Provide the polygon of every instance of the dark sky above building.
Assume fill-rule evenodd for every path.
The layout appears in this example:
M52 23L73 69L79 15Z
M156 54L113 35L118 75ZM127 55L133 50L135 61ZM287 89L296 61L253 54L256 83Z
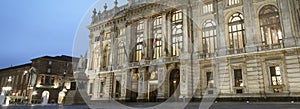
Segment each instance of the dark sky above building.
M78 39L86 42L88 39L88 31L85 26L89 25L92 11L91 10L95 7L98 9L103 10L103 4L107 1L109 8L113 6L113 0L44 0L1 0L0 3L0 62L0 69L3 68L9 67L12 65L18 65L30 62L30 58L31 59L42 56L48 55L50 56L67 55L71 56L73 53L73 42L77 33L81 36L86 37L86 39ZM81 51L76 51L75 56L79 56L79 54L83 54L87 51L87 47L88 43L79 50ZM128 0L119 0L120 5L126 3Z

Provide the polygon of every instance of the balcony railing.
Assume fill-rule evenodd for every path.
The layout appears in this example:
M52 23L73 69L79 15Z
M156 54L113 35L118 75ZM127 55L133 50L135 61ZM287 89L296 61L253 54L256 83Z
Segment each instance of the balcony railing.
M281 43L277 44L263 45L257 46L257 50L260 51L264 51L268 50L277 49L284 48L283 44Z
M245 51L245 48L241 48L237 49L229 48L231 49L227 50L227 54L229 55L234 54L245 53L246 49Z

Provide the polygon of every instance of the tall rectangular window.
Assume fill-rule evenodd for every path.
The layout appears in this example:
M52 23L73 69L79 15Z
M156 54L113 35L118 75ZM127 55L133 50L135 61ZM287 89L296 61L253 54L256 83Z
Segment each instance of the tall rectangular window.
M101 82L100 87L100 93L103 93L104 91L104 82Z
M161 57L162 53L162 17L160 16L156 16L158 17L153 18L153 23L152 21L153 27L153 34L152 32L153 38L153 42L152 42L154 54L153 52L153 59L159 59L157 58Z
M239 0L228 0L228 6L239 4L240 4L241 1Z
M118 46L118 50L117 55L118 53L118 62L117 63L119 66L124 64L125 54L125 47L124 42L120 42Z
M228 25L229 33L229 44L230 52L231 54L235 53L239 53L244 52L245 45L246 43L245 35L244 18L242 14L240 13L236 13L232 15L229 19Z
M216 45L216 40L217 42L216 35L217 37L216 27L216 23L212 20L206 20L204 24L203 25L202 31L203 31L202 41L203 45L202 43L203 48L203 52L207 54L211 54L215 53Z
M93 92L93 83L90 83L89 90L89 94L92 94Z
M45 76L41 76L41 85L44 85L45 83Z
M283 40L283 36L281 27L279 11L275 6L269 5L268 6L264 6L260 11L259 16L260 20L260 24L261 34L262 44L266 46L270 45L274 48L279 48L281 44L282 46Z
M206 72L206 75L207 79L206 77L207 83L207 87L209 88L213 88L214 87L214 83L213 74L212 72Z
M110 57L111 47L110 49L110 44L107 44L104 49L102 55L103 55L102 59L103 65L102 66L103 68L107 68L109 65Z
M271 69L270 70L272 85L275 86L282 85L282 81L281 77L282 79L281 74L280 67L278 66L273 66L269 68Z
M180 54L180 50L183 46L183 15L182 10L178 10L173 12L171 18L172 16L171 20L172 26L171 25L172 31L171 38L172 44L171 42L172 46L172 56L179 56Z
M242 73L242 69L234 69L234 77L235 87L240 87L244 86L243 82Z
M135 33L136 31L136 56L135 61L138 62L142 59L144 58L145 53L145 49L146 45L144 41L144 21L139 21L137 24L135 29L136 29Z
M51 85L50 81L51 77L50 76L46 76L45 79L45 85Z
M50 85L54 85L55 79L55 77L51 77L50 84Z
M213 3L207 3L209 4L204 4L203 7L203 14L208 13L214 12L213 11Z
M51 65L52 65L52 61L49 61L48 64Z
M51 73L51 69L49 67L47 70L47 73Z

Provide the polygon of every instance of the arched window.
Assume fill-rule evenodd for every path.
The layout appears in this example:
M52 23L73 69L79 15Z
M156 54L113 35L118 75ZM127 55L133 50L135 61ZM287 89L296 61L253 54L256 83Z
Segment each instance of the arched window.
M233 53L239 53L244 51L246 41L245 40L245 34L244 19L243 15L240 13L236 13L232 15L229 19L228 27L229 33L229 44L230 52Z
M202 45L203 47L203 52L206 53L211 54L215 53L216 45L216 25L214 21L212 20L206 20L204 24L202 29L203 33L202 39L203 43Z
M159 59L157 58L161 57L162 53L162 17L160 16L158 16L154 18L152 24L153 22L153 42L152 42L154 54L153 52L153 59Z
M143 59L145 54L145 50L144 49L146 45L145 46L144 37L144 21L141 21L137 23L136 28L136 32L135 30L136 34L136 59L134 59L138 62L142 59Z
M125 50L124 42L120 42L118 46L118 54L117 52L118 56L118 59L117 64L119 65L123 65L124 64L125 54L124 52Z
M177 10L179 11L174 11L172 14L172 18L171 20L172 24L171 28L172 26L172 32L171 36L172 44L171 42L172 46L172 56L179 56L180 54L180 50L183 46L183 15L182 10Z
M110 45L106 45L103 51L103 68L107 68L109 64L110 56Z
M282 39L283 39L281 27L280 23L280 19L278 10L275 6L269 5L264 7L260 10L259 16L260 20L260 26L261 32L262 44L265 45L270 45L273 47L278 47L283 43Z

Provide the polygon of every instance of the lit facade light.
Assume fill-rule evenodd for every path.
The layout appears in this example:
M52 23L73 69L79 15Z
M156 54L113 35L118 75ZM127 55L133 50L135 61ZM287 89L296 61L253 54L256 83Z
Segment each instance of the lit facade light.
M8 91L12 90L12 87L3 87L2 89L6 91Z
M32 94L33 95L37 95L38 94L37 91L33 91Z
M12 81L12 77L10 76L9 75L8 82L11 82Z

